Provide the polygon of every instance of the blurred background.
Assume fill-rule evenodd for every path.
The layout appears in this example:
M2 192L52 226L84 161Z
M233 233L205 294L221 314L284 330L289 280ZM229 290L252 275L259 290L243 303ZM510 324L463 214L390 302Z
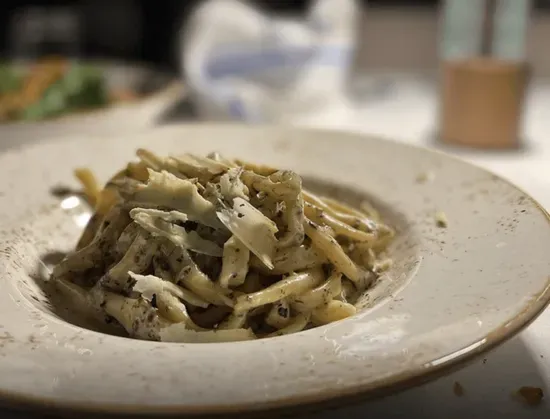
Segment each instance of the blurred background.
M49 40L40 44L40 51L76 53L90 56L111 57L148 62L173 70L177 69L176 35L180 25L201 0L161 0L157 1L135 0L90 0L72 1L50 0L37 1L19 0L4 0L0 5L0 56L4 58L33 53L38 36L32 33L46 21L53 22L57 29L50 31ZM368 0L369 17L368 22L362 29L364 39L373 39L369 46L369 60L364 64L372 67L421 70L433 68L437 65L437 12L440 0ZM535 0L533 4L534 12L528 35L528 57L536 73L550 76L550 54L546 54L547 41L550 37L550 0ZM310 2L306 0L252 0L265 10L299 16L305 12Z
M379 136L417 145L442 148L512 180L544 203L550 202L550 141L550 0L359 0L248 0L264 14L232 4L194 13L205 0L117 0L43 1L4 0L0 2L0 152L34 142L63 137L72 140L107 135L115 141L161 124L191 120L233 119L251 123L264 121L343 130ZM506 350L489 374L484 364L467 381L470 395L478 395L479 404L465 403L454 413L485 418L506 408L510 389L541 381L541 377L522 378L533 369L524 367L531 357L523 352L515 355L514 347ZM536 362L544 363L544 382L550 383L549 316L528 329L529 347L537 349ZM445 383L434 393L424 393L433 417L448 417L441 397L454 397ZM36 68L33 59L54 55L78 59L56 59ZM91 107L108 109L104 112L72 114ZM108 107L113 101L132 102L131 106ZM548 418L548 402L538 417ZM18 66L22 59L32 63L21 70ZM391 402L391 408L401 409L400 404ZM509 384L512 375L520 380Z
M198 14L201 5L216 3L197 0L65 0L24 1L6 0L0 3L0 122L49 120L86 108L105 108L112 103L132 101L162 92L164 100L141 110L140 117L121 111L107 123L90 122L85 128L97 131L99 127L140 129L157 122L161 113L171 122L194 116L206 120L233 119L249 122L290 122L310 125L331 120L332 127L361 127L361 131L398 135L391 120L399 112L415 109L399 118L416 123L415 133L427 138L440 131L451 142L494 148L517 147L524 134L521 128L525 92L546 92L547 86L531 89L533 79L540 80L550 76L550 55L547 51L550 34L550 0L332 0L249 0L256 9L242 7L234 0L230 6L217 4ZM13 63L57 55L65 59L46 63L33 72L32 64L20 72ZM383 132L365 118L379 122L383 119L371 115L376 104L388 122ZM176 97L190 105L171 113L165 105ZM65 124L64 131L52 130L52 135L68 134L85 129L81 125L71 130ZM30 137L34 134L19 127L9 134ZM495 121L511 120L510 126L495 131ZM478 86L469 90L467 100L461 97L465 86ZM491 91L482 90L493 82L502 84ZM101 58L103 64L92 68L87 64ZM177 83L180 92L164 94ZM486 114L481 122L476 105ZM127 124L129 117L144 124ZM500 97L510 89L513 98ZM8 130L0 133L6 139ZM492 43L492 52L485 47Z

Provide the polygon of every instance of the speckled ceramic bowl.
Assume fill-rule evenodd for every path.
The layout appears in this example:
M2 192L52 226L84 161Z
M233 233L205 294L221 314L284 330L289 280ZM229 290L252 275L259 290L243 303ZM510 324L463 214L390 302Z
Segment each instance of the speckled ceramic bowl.
M432 378L497 345L523 328L543 309L549 300L550 232L548 214L527 195L499 177L444 154L369 137L333 132L277 127L248 127L233 125L189 125L161 128L133 138L70 140L36 146L0 155L0 273L0 398L5 402L29 407L46 406L65 412L123 413L196 415L210 413L258 413L268 409L285 409L347 402L390 392ZM44 295L39 260L73 247L79 234L78 214L68 214L48 192L53 185L71 183L71 170L76 166L91 166L104 180L132 157L135 149L144 145L162 153L189 151L200 154L213 151L299 171L311 186L352 202L363 196L375 200L388 220L397 226L399 235L391 250L396 263L386 277L362 301L362 311L350 319L293 335L243 343L181 344L136 341L88 330ZM448 228L437 227L435 213L444 210L448 219Z

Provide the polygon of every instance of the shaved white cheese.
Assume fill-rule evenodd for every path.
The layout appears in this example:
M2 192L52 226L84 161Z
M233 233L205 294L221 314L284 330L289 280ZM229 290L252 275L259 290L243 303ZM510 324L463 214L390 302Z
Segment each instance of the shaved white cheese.
M219 220L253 253L270 269L273 269L273 265L272 260L276 250L277 241L275 235L278 229L274 222L265 216L248 202L241 198L233 198L233 209L223 209L217 213Z
M157 217L165 221L173 223L178 221L183 222L189 221L187 215L179 211L164 211L153 209L141 209L141 211L155 217Z
M180 287L170 282L153 275L141 275L130 271L128 273L132 279L136 281L132 289L132 291L139 293L142 297L148 301L152 300L154 294L159 294L163 292L167 292L193 305L205 308L210 304L199 297Z
M189 180L181 179L166 171L158 172L148 169L149 175L149 179L146 185L141 184L136 187L136 190L131 198L135 201L140 202L153 203L158 206L173 208L187 215L189 220L198 222L214 228L221 228L222 226L216 216L215 207L212 203L205 199L198 193L197 186Z
M142 275L129 271L128 273L132 279L136 281L133 287L132 286L132 291L137 292L145 299L148 301L151 301L154 295L163 292L165 289L164 280L155 276L151 275Z
M256 337L250 329L211 330L207 331L196 331L187 329L185 323L177 323L164 328L160 330L160 335L161 341L169 342L192 343L230 342L252 340L256 338Z
M213 242L205 239L194 231L186 231L183 227L171 223L170 220L186 220L185 214L174 211L167 212L156 210L140 208L135 208L130 211L130 217L144 229L154 235L164 237L176 245L195 252L212 256L222 256L223 252L222 248Z

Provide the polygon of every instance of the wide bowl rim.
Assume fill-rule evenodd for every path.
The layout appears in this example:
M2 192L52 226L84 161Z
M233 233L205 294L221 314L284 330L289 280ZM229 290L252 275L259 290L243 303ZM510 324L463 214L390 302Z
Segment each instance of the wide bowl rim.
M357 401L384 396L422 384L440 377L460 367L508 340L532 323L550 303L550 277L547 277L544 286L533 295L533 299L523 305L517 314L503 322L481 338L448 355L444 361L421 368L419 367L362 385L344 388L338 391L330 390L321 391L314 394L279 398L275 400L250 404L190 406L186 405L150 406L140 404L120 405L109 403L96 404L92 403L68 401L59 401L11 392L0 389L0 404L34 410L38 408L69 413L101 414L114 415L127 414L167 416L177 415L200 416L209 415L256 414L260 412L271 414L295 408L321 407L343 399L353 401ZM326 129L295 127L284 127L297 132L305 131L329 133L354 137L368 137L372 140L390 142L399 147L415 149L434 155L442 155L468 166L472 166L504 182L527 198L544 218L550 227L550 214L535 198L513 182L483 167L443 151L406 143L379 135L361 134L334 129ZM200 123L185 123L183 124L171 124L160 129L205 125ZM229 127L245 127L242 123L212 123L218 128ZM274 125L261 125L254 128L270 130L282 128ZM156 130L149 130L145 135L151 135ZM28 147L41 146L35 144ZM63 140L55 142L67 142Z

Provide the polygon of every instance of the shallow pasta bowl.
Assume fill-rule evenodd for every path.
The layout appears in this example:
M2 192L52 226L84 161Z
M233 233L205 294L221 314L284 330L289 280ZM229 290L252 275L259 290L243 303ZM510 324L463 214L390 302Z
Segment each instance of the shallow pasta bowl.
M29 408L46 406L64 413L183 415L259 413L266 410L310 407L382 395L435 377L508 339L528 324L549 302L550 228L548 215L534 200L508 182L484 170L444 154L369 137L336 132L277 127L248 127L237 125L184 125L163 128L120 140L92 139L46 143L0 155L1 192L0 197L0 277L3 291L0 295L0 399L5 403ZM51 186L70 184L73 167L90 166L104 180L134 156L137 147L147 147L162 155L177 151L203 154L216 150L225 155L298 171L310 188L352 204L367 197L399 231L390 251L396 264L362 300L360 312L351 318L292 335L245 342L202 344L181 344L139 341L88 330L42 292L42 264L58 252L72 250L81 230L79 208L62 207L50 193ZM443 228L436 215L444 211L449 224Z

